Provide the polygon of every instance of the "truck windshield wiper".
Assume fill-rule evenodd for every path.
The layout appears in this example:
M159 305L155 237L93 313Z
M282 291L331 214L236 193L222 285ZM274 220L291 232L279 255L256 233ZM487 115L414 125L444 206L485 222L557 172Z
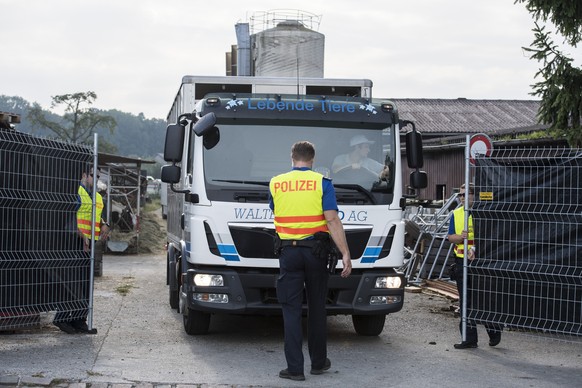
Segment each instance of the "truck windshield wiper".
M364 195L371 203L375 205L376 201L375 197L371 194L372 193L361 186L356 184L333 184L334 188L339 188L357 191L358 192Z
M255 181L235 180L228 180L218 179L214 179L213 182L218 182L235 183L249 185L255 185L266 186L268 187L270 182L266 181Z

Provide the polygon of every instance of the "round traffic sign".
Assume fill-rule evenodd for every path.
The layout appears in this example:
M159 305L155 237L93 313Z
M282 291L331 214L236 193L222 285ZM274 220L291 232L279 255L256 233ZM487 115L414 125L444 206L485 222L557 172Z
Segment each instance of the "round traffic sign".
M475 165L475 157L478 155L490 156L492 152L493 148L493 144L490 138L485 134L480 133L473 135L470 139L470 146L469 150L470 158L469 160L471 164Z

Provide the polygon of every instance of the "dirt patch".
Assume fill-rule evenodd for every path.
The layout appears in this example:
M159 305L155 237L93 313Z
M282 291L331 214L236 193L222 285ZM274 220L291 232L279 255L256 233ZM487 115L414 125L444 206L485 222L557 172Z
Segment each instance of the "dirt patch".
M109 239L111 243L122 247L120 251L116 252L117 248L110 249L110 254L136 254L150 253L157 254L164 253L167 234L166 221L162 218L160 202L152 204L148 204L141 212L139 222L139 231L121 232L114 229ZM123 249L125 243L127 248Z
M144 212L141 219L141 225L139 237L139 253L161 253L165 251L165 244L167 240L167 235L166 220L162 219L161 207L148 212Z

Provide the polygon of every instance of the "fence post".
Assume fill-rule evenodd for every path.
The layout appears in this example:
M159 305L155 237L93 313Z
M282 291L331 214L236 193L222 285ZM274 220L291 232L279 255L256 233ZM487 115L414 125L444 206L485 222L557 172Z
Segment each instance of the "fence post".
M467 285L468 281L467 274L468 276L467 265L468 239L464 239L463 268L463 278L462 301L462 308L461 312L462 316L462 341L466 342L467 326ZM464 224L468 231L469 221L469 204L470 164L470 136L466 135L465 158L465 187L464 208L465 209L464 216Z
M96 195L98 188L98 172L98 137L97 133L94 133L94 140L93 169L94 177L92 195L92 215L91 219L93 220L91 229L90 262L90 270L89 301L87 322L89 330L93 330L93 307L94 285L95 250L95 222L99 222L102 220L96 220Z

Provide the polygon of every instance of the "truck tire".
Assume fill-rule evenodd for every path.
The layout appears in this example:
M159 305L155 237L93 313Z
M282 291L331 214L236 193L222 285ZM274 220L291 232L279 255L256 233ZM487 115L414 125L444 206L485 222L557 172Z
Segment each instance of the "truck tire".
M192 335L196 335L207 334L209 329L211 315L209 313L193 310L187 307L187 311L183 318L184 329L187 334Z
M178 310L179 308L179 291L177 290L171 290L170 288L169 293L169 303L171 308L174 309Z
M179 308L179 286L177 290L172 290L170 284L170 277L175 277L176 271L174 267L173 269L170 263L169 256L168 254L167 265L167 281L169 292L169 303L171 308L174 309L178 310Z
M385 322L386 315L352 315L352 320L354 328L357 334L364 336L378 336L383 330Z

